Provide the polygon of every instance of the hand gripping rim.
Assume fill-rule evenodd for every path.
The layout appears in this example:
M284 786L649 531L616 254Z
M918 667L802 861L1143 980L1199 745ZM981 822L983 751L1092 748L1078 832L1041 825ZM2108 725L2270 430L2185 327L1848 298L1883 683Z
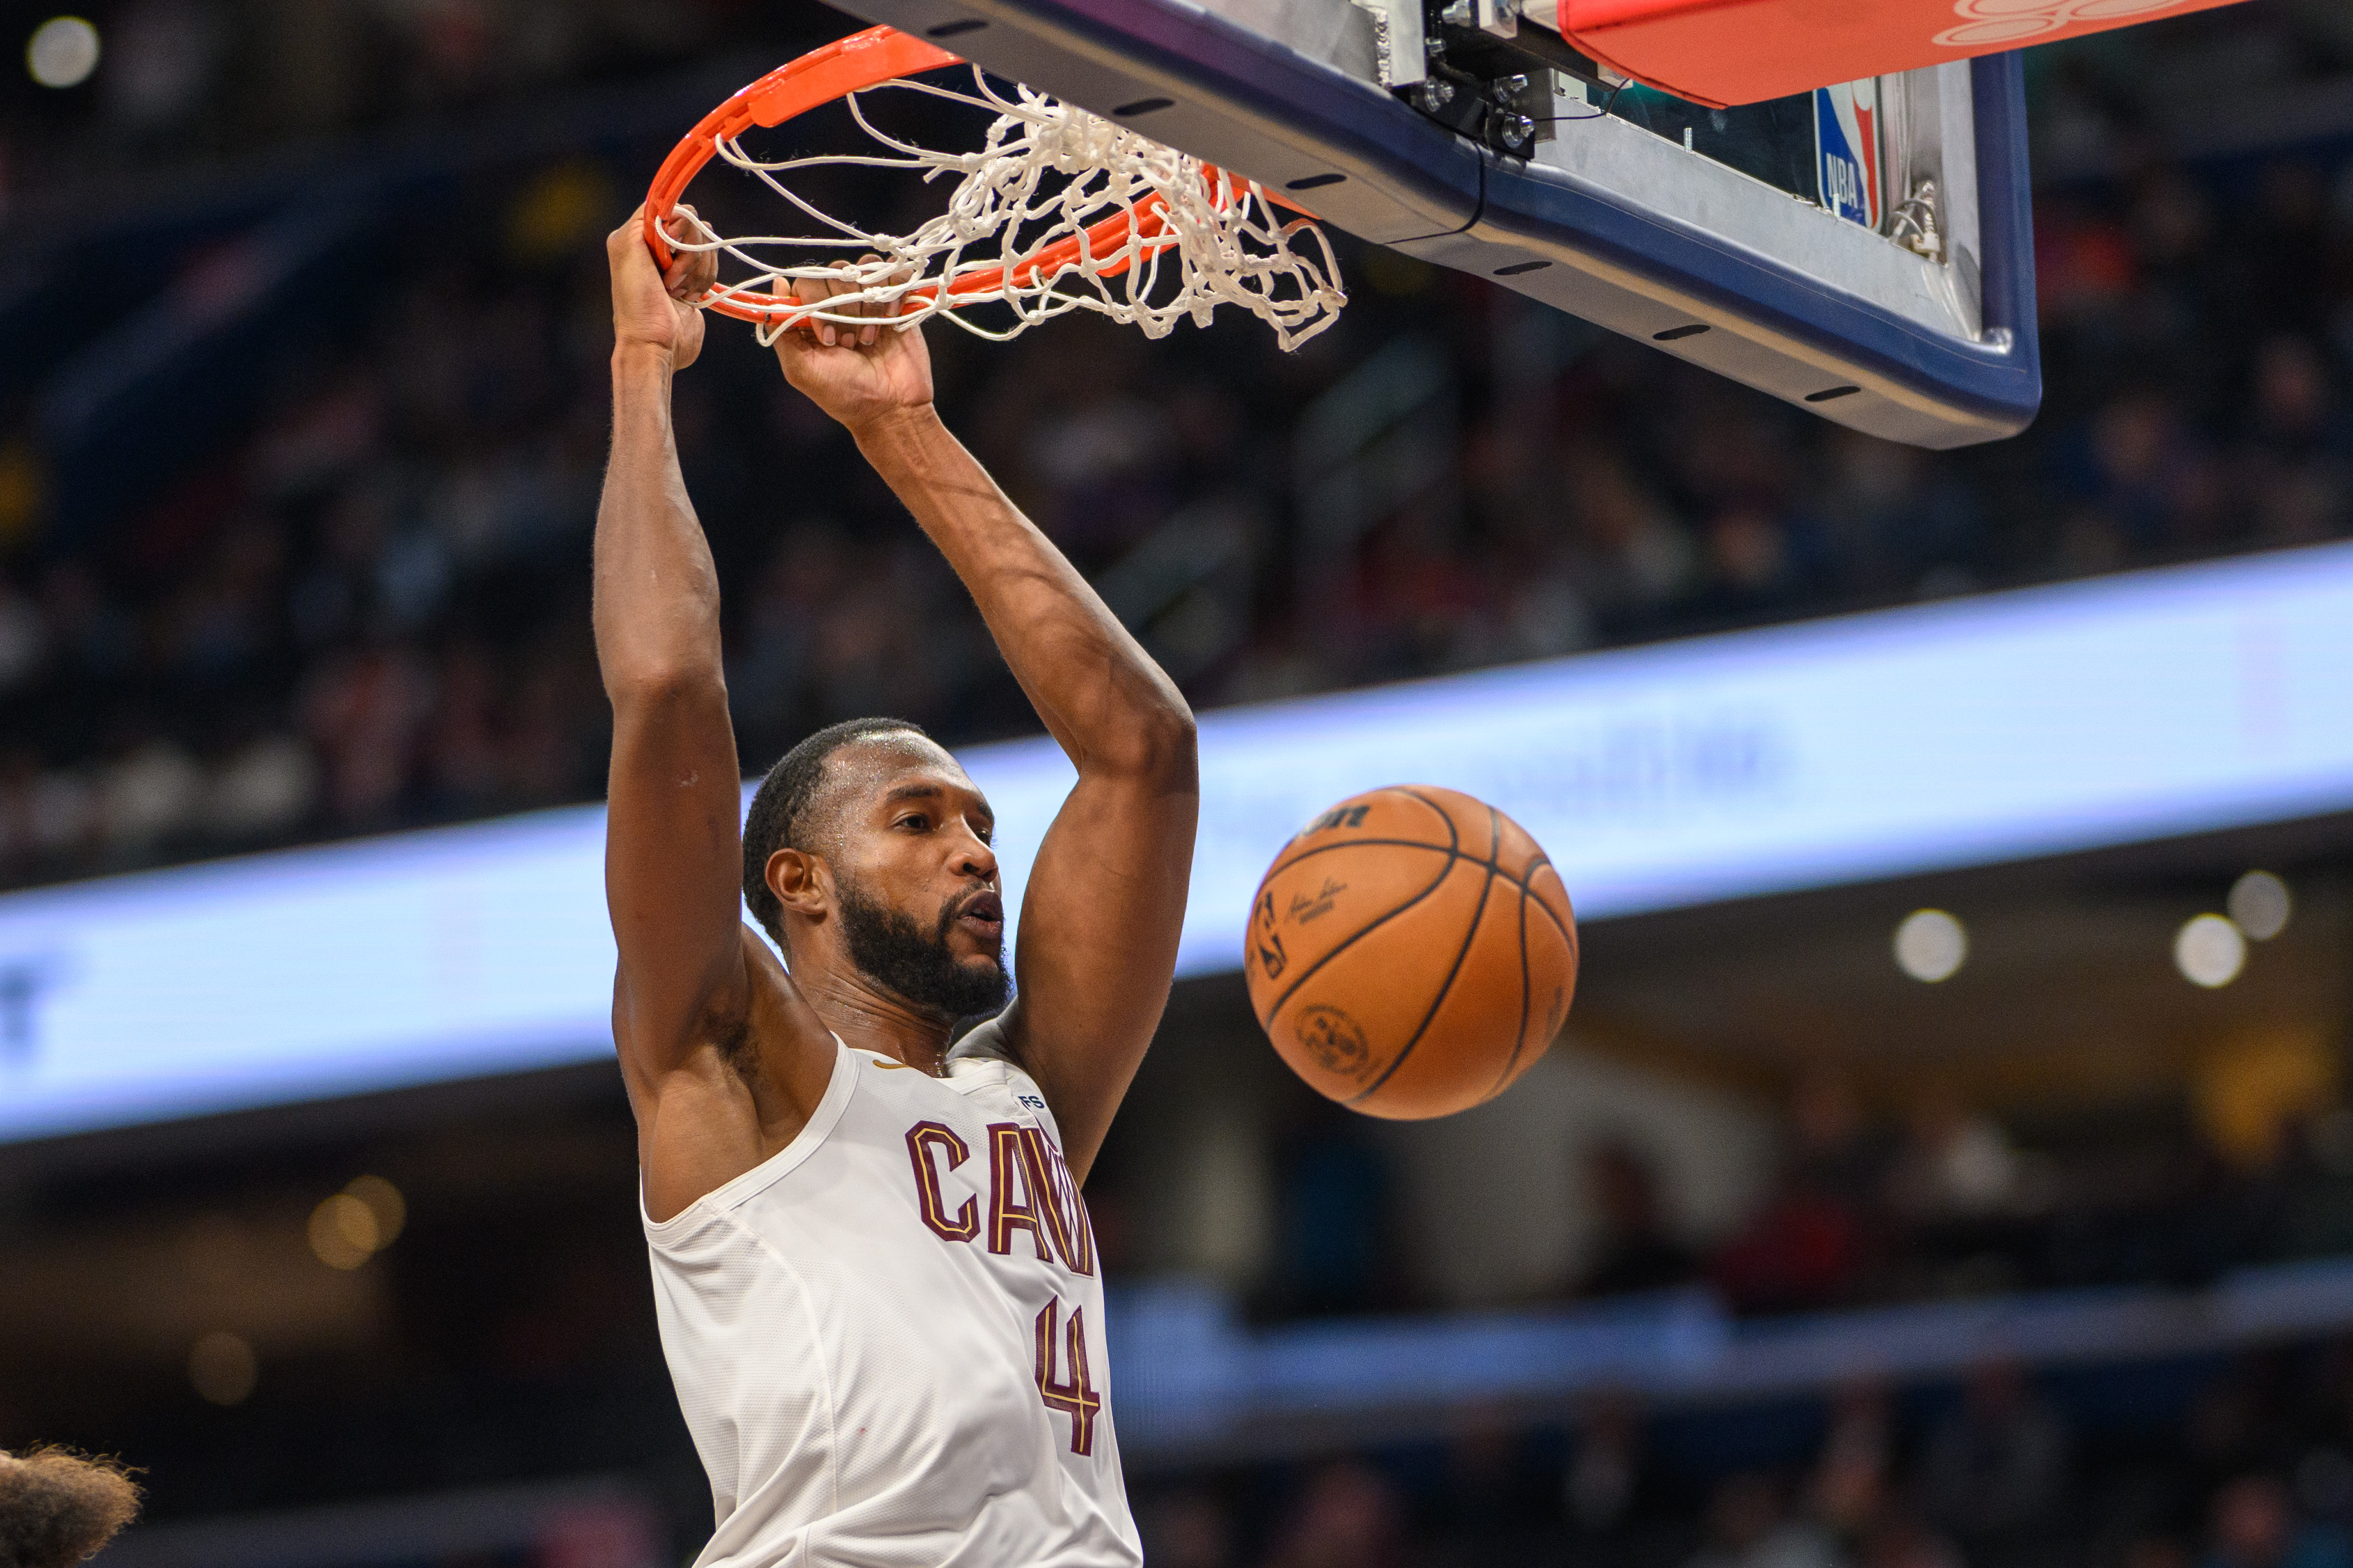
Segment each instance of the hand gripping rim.
M667 270L675 255L662 229L689 184L715 154L719 142L733 139L754 126L771 127L849 95L893 79L965 62L959 57L886 26L878 26L812 50L736 92L709 114L672 150L657 173L648 194L643 226L645 241L659 266ZM1157 195L1137 204L1135 215L1113 214L1087 229L1008 263L961 271L946 283L951 295L987 298L1002 291L1009 267L1016 280L1027 286L1086 257L1113 254L1135 238L1158 239L1165 231ZM808 308L782 297L773 308L762 308L725 295L708 301L708 308L759 325ZM934 298L940 285L936 279L909 289L908 297ZM1107 276L1124 270L1132 256L1101 269Z

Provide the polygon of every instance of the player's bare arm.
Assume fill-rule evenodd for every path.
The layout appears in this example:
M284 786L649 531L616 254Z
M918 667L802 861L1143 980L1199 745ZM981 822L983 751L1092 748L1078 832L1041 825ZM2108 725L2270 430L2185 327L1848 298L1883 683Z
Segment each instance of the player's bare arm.
M607 895L619 954L614 1002L614 1033L638 1125L647 1205L659 1219L755 1164L797 1132L827 1085L833 1042L769 952L739 918L741 774L723 683L717 584L710 553L681 476L670 422L670 378L693 362L702 343L703 316L687 302L710 284L709 256L680 256L666 274L654 264L634 216L608 237L614 301L613 446L595 535L594 626L603 679L615 716L607 803Z
M1161 1017L1174 973L1198 818L1198 782L1193 719L1180 693L1044 534L1017 509L944 426L934 410L929 361L920 331L871 322L856 327L822 324L779 337L776 347L788 380L840 422L959 575L1033 708L1078 770L1078 782L1040 845L1025 894L1016 958L1018 994L1004 1021L1005 1038L1053 1107L1071 1171L1083 1179Z

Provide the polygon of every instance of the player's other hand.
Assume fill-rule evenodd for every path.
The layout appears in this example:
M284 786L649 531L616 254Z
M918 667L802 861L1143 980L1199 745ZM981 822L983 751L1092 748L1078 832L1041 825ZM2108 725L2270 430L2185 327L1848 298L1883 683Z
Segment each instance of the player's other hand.
M894 305L874 302L842 306L839 312L860 318L857 325L804 320L777 336L775 346L787 382L854 434L876 419L902 411L929 409L934 397L930 361L919 327L891 325ZM802 303L815 303L855 291L855 286L847 279L796 279L790 295Z
M698 357L705 332L702 313L696 304L716 280L715 253L674 251L670 267L661 269L645 240L643 226L645 213L642 205L607 237L607 250L611 274L617 354L634 346L650 348L664 355L672 370L686 368ZM707 236L691 207L682 204L663 226L672 239L698 239Z

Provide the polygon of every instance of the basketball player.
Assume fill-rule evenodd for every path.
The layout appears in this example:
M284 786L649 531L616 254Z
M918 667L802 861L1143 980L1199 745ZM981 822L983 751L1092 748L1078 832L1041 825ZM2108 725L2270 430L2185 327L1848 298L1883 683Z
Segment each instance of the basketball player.
M0 1449L0 1568L68 1568L91 1558L135 1516L140 1507L140 1489L123 1467L112 1459L83 1458L62 1448L32 1448L17 1456Z
M656 269L635 219L609 237L616 324L614 446L596 531L595 631L615 722L609 784L607 899L619 952L613 1027L638 1129L643 1207L666 1356L714 1493L717 1531L698 1562L706 1568L835 1563L1074 1568L1140 1563L1108 1406L1101 1271L1079 1190L1165 1006L1177 948L1198 803L1193 722L1181 696L1043 534L1012 505L937 418L922 335L879 321L786 334L776 345L786 380L839 422L965 583L1013 673L1078 775L1038 850L1024 902L1010 1006L991 807L953 757L910 723L873 718L834 726L796 746L764 779L739 837L740 771L728 714L714 569L682 482L670 427L670 383L700 352L707 259ZM786 472L777 487L821 493L827 475ZM786 962L742 921L739 892ZM990 1017L950 1048L954 1027L978 1014Z

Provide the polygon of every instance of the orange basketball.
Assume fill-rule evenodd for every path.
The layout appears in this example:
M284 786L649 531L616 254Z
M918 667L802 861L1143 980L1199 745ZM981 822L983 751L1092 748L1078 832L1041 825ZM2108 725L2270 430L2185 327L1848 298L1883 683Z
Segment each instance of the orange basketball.
M1527 833L1501 812L1466 795L1435 786L1397 785L1357 795L1320 816L1284 847L1261 883L1249 925L1245 974L1252 1006L1280 1055L1315 1090L1356 1110L1388 1119L1424 1119L1450 1114L1494 1097L1544 1054L1565 1017L1574 990L1578 953L1571 906L1556 870Z

